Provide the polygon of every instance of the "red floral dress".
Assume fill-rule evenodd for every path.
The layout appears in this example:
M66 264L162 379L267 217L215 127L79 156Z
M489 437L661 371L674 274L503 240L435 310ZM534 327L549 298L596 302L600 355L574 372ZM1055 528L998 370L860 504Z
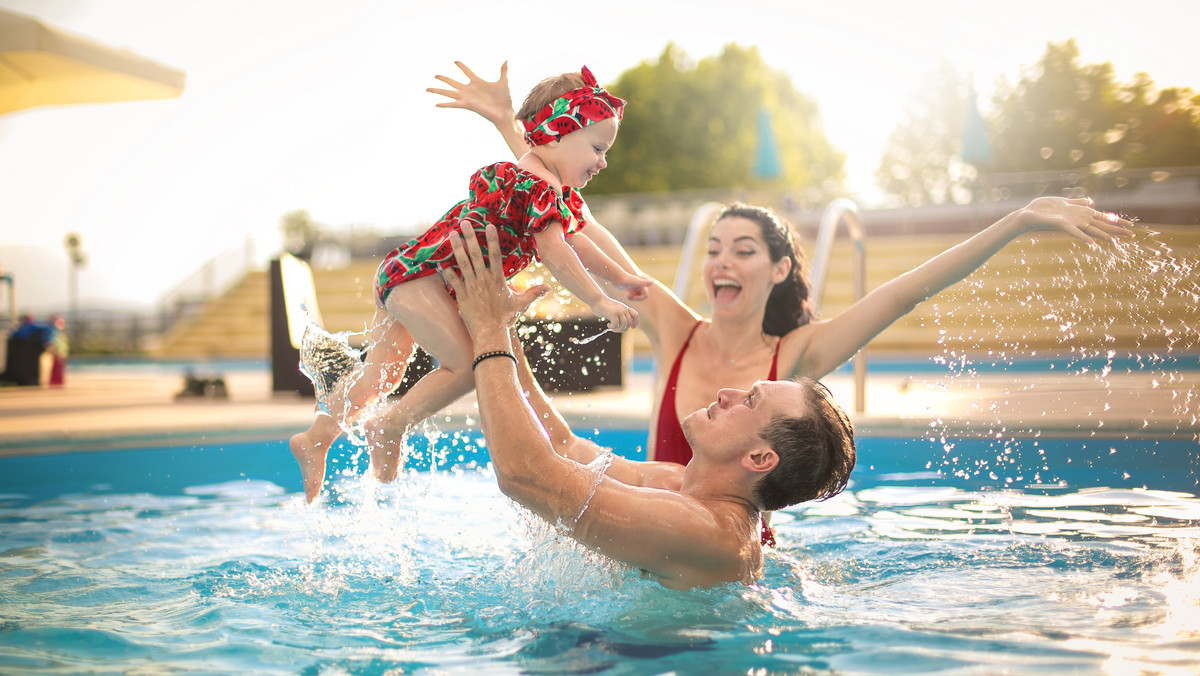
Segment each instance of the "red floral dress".
M378 268L375 293L382 306L391 289L403 282L431 275L449 267L455 267L453 252L447 236L458 229L460 220L472 222L480 245L486 256L485 225L492 222L497 228L505 277L510 278L539 257L533 235L558 221L567 236L578 232L586 223L583 212L584 202L575 188L556 189L544 180L508 162L500 162L481 169L472 176L470 183L470 197L454 206L427 231L390 252Z

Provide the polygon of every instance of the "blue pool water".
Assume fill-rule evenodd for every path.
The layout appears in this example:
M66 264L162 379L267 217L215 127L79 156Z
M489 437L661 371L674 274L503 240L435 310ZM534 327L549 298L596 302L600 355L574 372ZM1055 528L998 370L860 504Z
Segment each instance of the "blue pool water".
M298 474L283 443L0 458L0 673L161 672L246 673L798 673L1195 673L1200 660L1200 505L1195 488L1196 441L962 441L948 449L938 441L861 438L860 461L849 490L834 499L775 514L780 547L769 553L762 584L676 593L578 548L500 496L473 435L450 432L414 450L409 473L386 487L360 477L365 463L348 446L338 449L329 495L315 507L302 504ZM644 434L608 430L601 439L619 449L635 449Z

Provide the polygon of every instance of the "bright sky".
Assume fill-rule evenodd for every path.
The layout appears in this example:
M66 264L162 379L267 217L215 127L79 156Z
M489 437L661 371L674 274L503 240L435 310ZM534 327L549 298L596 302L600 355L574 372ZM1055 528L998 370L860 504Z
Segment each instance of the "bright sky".
M184 70L188 81L183 97L173 100L30 109L0 117L0 267L16 276L19 309L66 310L68 262L61 242L68 232L79 232L88 260L79 280L81 306L152 305L207 260L255 235L261 257L278 247L279 218L301 207L322 223L370 223L386 233L408 231L438 216L459 198L472 171L508 155L497 134L471 113L435 109L438 97L425 92L436 74L457 74L452 61L460 59L491 79L506 59L517 102L539 78L588 64L603 82L659 52L672 40L695 59L715 54L728 42L759 46L767 63L790 74L796 87L818 101L831 142L848 155L849 189L867 193L888 135L917 86L945 58L973 76L984 104L1002 74L1011 80L1040 57L1047 42L1076 38L1086 62L1112 61L1121 80L1144 70L1161 86L1200 86L1200 42L1194 38L1200 7L1194 0L1153 2L1009 0L1004 3L812 1L620 0L576 4L433 0L0 0L1 6Z

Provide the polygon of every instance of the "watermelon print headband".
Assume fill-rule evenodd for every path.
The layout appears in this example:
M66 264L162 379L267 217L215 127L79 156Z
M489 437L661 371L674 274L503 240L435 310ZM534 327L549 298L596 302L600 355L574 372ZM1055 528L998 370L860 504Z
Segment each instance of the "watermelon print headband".
M622 118L625 101L608 93L598 82L590 70L585 65L581 72L585 86L570 91L542 108L531 119L523 121L525 129L525 140L532 147L544 145L592 124L613 117Z

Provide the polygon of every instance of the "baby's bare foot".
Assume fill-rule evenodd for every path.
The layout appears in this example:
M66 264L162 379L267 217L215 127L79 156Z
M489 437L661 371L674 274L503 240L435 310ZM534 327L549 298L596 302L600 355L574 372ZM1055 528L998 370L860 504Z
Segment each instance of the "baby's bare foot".
M289 448L300 466L306 499L309 503L313 502L320 493L326 470L326 459L329 445L311 441L306 433L300 433L291 437L289 441Z

